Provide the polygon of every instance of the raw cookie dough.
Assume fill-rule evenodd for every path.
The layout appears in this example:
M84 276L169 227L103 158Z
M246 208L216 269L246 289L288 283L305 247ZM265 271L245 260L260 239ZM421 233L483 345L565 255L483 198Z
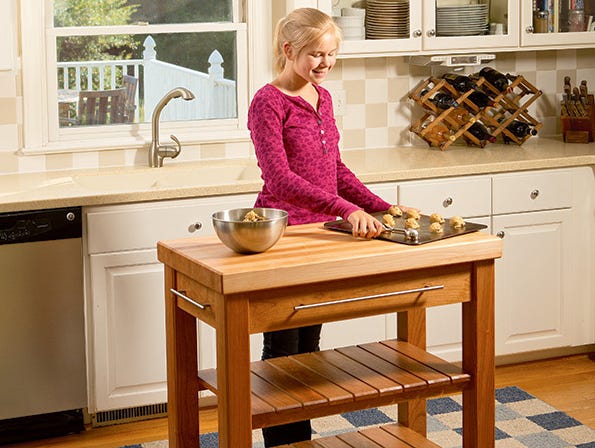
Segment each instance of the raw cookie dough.
M403 215L403 211L397 206L395 205L391 205L388 210L388 213L393 216L400 217Z
M419 229L420 226L416 218L411 217L405 220L405 228L414 229Z
M432 223L436 223L443 224L445 221L441 214L436 213L432 213L430 216L430 222Z
M395 227L395 221L392 214L388 213L383 215L383 222L388 226L392 228Z
M411 219L419 220L420 218L420 213L415 209L408 209L406 213L408 218L413 218Z
M465 226L465 222L462 217L458 216L453 216L452 218L451 216L449 223L452 228L456 229L460 229L464 227Z
M431 232L434 233L441 233L443 232L443 228L441 224L438 222L433 222L429 227Z

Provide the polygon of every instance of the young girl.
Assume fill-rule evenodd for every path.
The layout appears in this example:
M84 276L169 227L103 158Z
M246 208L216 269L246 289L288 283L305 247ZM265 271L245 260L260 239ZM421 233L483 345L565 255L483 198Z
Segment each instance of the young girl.
M251 102L248 117L248 125L264 183L254 206L279 208L288 211L288 225L330 221L339 216L351 222L354 237L373 238L383 232L382 224L368 213L388 210L391 205L369 191L343 163L339 153L339 133L335 123L331 95L320 85L335 64L338 48L342 38L340 30L329 16L317 9L301 8L293 11L277 24L274 46L274 63L277 77L258 91ZM320 325L264 333L263 359L319 350ZM262 429L266 448L311 439L311 429L309 420L295 423Z

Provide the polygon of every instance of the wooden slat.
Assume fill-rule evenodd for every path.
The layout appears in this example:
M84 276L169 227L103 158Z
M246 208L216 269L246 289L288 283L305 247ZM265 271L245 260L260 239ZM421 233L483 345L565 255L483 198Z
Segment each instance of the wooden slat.
M263 384L263 391L255 390L255 381L258 378L299 402L304 406L314 406L327 404L327 398L316 391L306 386L288 373L275 367L267 361L261 361L252 363L251 369L253 373L253 392L265 401L269 402L268 397L269 389L265 389Z
M383 426L382 425L382 429L400 440L409 443L412 447L419 448L440 448L439 446L418 433L404 426L396 424L392 424Z
M335 436L327 437L281 446L278 448L441 448L437 445L409 428L396 424L390 424L382 426L365 429L357 432L345 433L339 434Z
M343 388L333 382L313 371L307 368L290 357L281 357L268 360L270 364L290 375L302 384L302 387L306 387L324 396L329 404L335 404L354 400L354 396Z
M421 379L426 383L430 385L444 382L449 383L451 379L450 377L440 372L435 370L424 364L414 359L407 357L383 344L374 343L372 344L365 344L359 345L359 347L375 355Z
M396 340L389 340L383 341L381 343L398 351L403 354L415 359L437 371L449 376L452 382L456 383L469 380L469 375L463 371L463 369L436 356L419 348L405 342Z
M366 383L324 360L324 358L317 352L300 354L293 357L293 359L303 365L304 367L314 371L336 384L340 384L342 388L350 392L355 400L363 399L367 397L378 395L378 390Z
M383 446L378 444L367 437L361 432L348 432L341 434L337 435L338 439L346 443L350 446L356 448L383 448Z
M328 351L318 352L317 355L338 368L368 384L377 390L380 396L394 394L403 390L402 386L388 378L378 375L375 371L360 363L336 351Z
M469 376L462 374L454 377L460 384L455 386L445 371L461 371L457 368L449 369L446 362L403 341L386 341L381 343L373 343L259 361L251 363L252 413L253 428L278 424L400 402L408 403L420 393L424 396L435 394L452 393L460 390L465 378L469 382ZM215 369L199 371L198 379L201 386L217 393L217 377ZM411 354L418 354L423 360L412 358ZM425 408L419 412L425 414Z
M397 439L389 433L380 427L368 429L364 431L365 436L372 440L379 445L385 448L410 448L413 446L408 443L404 441Z
M426 383L416 376L411 374L404 370L386 361L359 347L346 347L337 349L337 351L367 366L371 369L386 377L391 379L402 386L404 390L426 387Z

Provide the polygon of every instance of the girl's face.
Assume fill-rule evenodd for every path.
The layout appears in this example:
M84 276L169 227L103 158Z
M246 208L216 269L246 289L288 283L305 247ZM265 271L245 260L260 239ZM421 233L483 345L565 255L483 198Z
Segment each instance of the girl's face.
M297 55L293 54L293 69L295 73L304 79L317 85L323 82L327 74L335 66L338 47L337 40L332 32L328 32L317 42L304 47Z

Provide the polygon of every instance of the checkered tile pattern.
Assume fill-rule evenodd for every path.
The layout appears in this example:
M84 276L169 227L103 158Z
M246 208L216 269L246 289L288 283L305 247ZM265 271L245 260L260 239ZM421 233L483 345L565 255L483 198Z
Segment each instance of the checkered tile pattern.
M496 448L595 448L595 431L517 387L507 387L496 390ZM432 399L427 401L427 426L429 439L444 448L462 448L462 395L456 396ZM311 422L314 433L313 438L329 436L344 432L390 423L396 421L396 406L387 406L316 419ZM216 433L201 435L201 448L214 448L218 446ZM160 441L141 445L133 445L125 448L167 448L167 442ZM263 448L261 430L255 430L253 436L254 448Z

